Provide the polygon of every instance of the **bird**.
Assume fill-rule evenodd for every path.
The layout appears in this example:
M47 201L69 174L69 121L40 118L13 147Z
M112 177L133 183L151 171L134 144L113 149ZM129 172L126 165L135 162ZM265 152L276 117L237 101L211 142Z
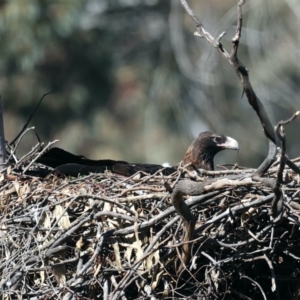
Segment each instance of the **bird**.
M191 170L200 169L204 169L210 171L214 171L214 156L219 152L226 149L239 150L239 146L238 142L234 139L230 137L223 135L217 134L211 131L206 131L199 134L197 138L192 142L184 156L183 161L184 165L189 164L188 169Z
M165 175L169 175L177 171L177 167L164 167L158 164L136 163L131 163L124 161L120 161L108 159L94 160L89 159L82 155L76 155L60 148L55 147L48 150L36 160L40 164L47 166L54 169L53 173L58 173L67 176L78 176L78 174L85 175L92 173L104 173L109 170L113 173L125 176L130 176L135 174L138 172L142 172L146 174L153 174L160 171ZM44 177L53 171L41 169L41 170L28 172L28 175L36 174L36 176Z
M178 165L170 166L156 164L134 163L129 163L125 161L119 161L108 159L96 160L92 160L80 155L75 155L57 147L50 149L37 159L38 164L39 163L55 169L53 171L68 176L87 175L91 173L103 173L107 171L125 176L131 176L138 172L142 172L148 174L153 174L160 171L165 175L169 175L177 171ZM199 169L214 170L214 165L213 160L215 155L220 151L226 149L231 149L238 150L239 148L238 142L232 138L227 136L217 134L211 131L206 131L199 134L189 147L184 157L183 161L184 165L189 164L188 169L191 170ZM43 171L35 172L38 176L46 176L51 170L41 170Z

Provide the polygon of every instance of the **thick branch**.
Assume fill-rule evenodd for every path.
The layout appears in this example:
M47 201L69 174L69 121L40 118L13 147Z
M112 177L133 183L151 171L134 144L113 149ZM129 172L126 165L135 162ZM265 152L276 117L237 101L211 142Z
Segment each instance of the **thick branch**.
M183 196L188 195L198 195L204 192L221 189L225 187L231 186L235 186L249 184L253 184L251 178L246 178L243 180L231 180L227 178L215 178L205 181L207 182L197 182L189 180L183 180L178 182L172 191L169 185L165 183L167 190L172 193L171 197L172 203L177 212L181 217L184 222L184 235L182 239L184 244L183 246L182 263L179 268L178 272L182 271L185 265L189 262L191 254L192 244L190 242L193 238L194 231L195 227L195 217L192 213L189 207L185 202ZM230 176L235 179L241 178L240 174L239 176Z
M176 189L172 194L171 198L172 202L173 205L178 213L181 217L183 219L185 228L184 231L184 235L182 240L185 244L183 245L183 249L182 260L183 262L179 268L178 272L181 272L186 264L190 261L191 253L192 243L188 243L193 239L193 235L195 226L195 218L190 209L186 204L183 198L185 194L180 191L181 190Z
M286 156L286 142L284 130L283 125L285 125L291 122L298 116L299 112L298 110L292 117L284 121L280 121L275 128L275 133L276 131L277 136L281 143L281 151L279 168L278 169L276 183L274 189L273 188L274 194L274 198L272 204L272 212L274 217L275 217L282 212L283 208L283 200L284 202L283 194L281 188L281 186L283 182L283 172L286 164L288 160L290 165L292 164Z

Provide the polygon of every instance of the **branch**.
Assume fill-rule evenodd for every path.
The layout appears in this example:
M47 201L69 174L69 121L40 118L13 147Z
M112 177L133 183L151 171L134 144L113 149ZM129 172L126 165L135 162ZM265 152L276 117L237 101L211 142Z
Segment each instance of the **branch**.
M240 278L244 278L249 280L255 285L258 287L264 299L265 300L267 300L267 298L260 284L256 281L249 277L245 275L240 275Z
M37 110L45 97L53 92L49 92L47 93L42 96L34 110L30 116L28 120L25 124L20 132L13 140L14 141L11 141L9 145L13 145L16 141L23 133L26 129L34 115Z
M293 168L292 169L298 168L297 165L293 166L293 164L286 156L286 143L285 134L283 126L291 122L297 117L300 112L300 111L297 111L292 117L284 121L281 121L276 125L275 130L277 136L281 143L281 151L279 167L278 169L276 182L273 190L274 192L274 198L272 204L272 211L273 217L274 217L280 214L283 210L283 200L284 202L283 194L281 189L281 185L283 182L283 173L285 166L285 165L288 161Z
M183 198L183 197L186 193L182 192L179 188L175 188L171 196L171 200L173 205L177 212L181 217L183 219L185 228L184 231L184 235L182 239L182 240L185 244L183 246L182 262L178 270L178 274L179 273L183 270L185 265L189 262L191 254L192 243L188 243L193 239L193 235L195 227L196 220L190 209L185 202Z
M241 36L242 22L242 6L245 2L242 0L238 1L237 6L237 22L236 33L232 40L232 49L230 54L226 51L220 41L225 33L221 33L217 39L212 36L206 31L185 0L181 0L182 5L196 24L197 30L194 34L199 37L204 38L214 47L215 47L234 69L240 80L243 88L243 91L246 95L249 103L258 115L265 134L269 141L269 150L266 158L256 171L256 175L261 175L267 171L275 158L276 152L276 138L274 130L264 106L256 95L251 85L247 68L238 60L237 55L239 41Z
M178 217L175 217L168 222L156 235L151 242L144 251L143 256L139 258L139 259L134 265L130 271L125 275L119 284L112 293L110 297L111 300L115 300L119 299L119 296L122 290L126 285L129 280L134 274L142 263L144 259L148 256L148 254L154 247L159 240L163 233L176 222Z
M31 161L24 169L23 172L24 175L26 172L39 157L51 146L55 143L59 141L60 140L55 140L53 141L48 143L48 144L36 157L32 160Z

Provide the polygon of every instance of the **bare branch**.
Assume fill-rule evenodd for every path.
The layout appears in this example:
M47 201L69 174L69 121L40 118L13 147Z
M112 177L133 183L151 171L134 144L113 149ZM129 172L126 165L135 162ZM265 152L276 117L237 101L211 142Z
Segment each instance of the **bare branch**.
M10 145L13 145L23 133L27 128L29 124L35 113L39 107L43 100L46 96L52 93L53 92L49 92L47 93L42 96L34 110L30 116L28 120L24 125L22 129L18 135L10 142Z
M242 6L245 2L242 0L237 2L237 22L236 33L232 41L232 47L231 54L228 53L220 42L220 36L223 37L224 32L216 39L205 30L185 0L180 0L183 6L196 24L197 29L196 36L206 39L211 45L217 49L233 68L238 76L242 84L243 90L247 97L249 103L258 115L265 134L269 141L269 150L266 158L257 170L255 174L261 175L268 170L275 158L276 152L276 138L274 130L267 113L263 105L256 95L251 85L247 68L238 60L237 55L239 40L241 36L242 20Z
M188 242L193 239L193 235L196 221L194 215L192 214L190 209L185 202L183 198L184 194L180 189L176 189L172 194L171 198L172 202L173 205L177 212L182 218L184 222L185 227L184 232L184 236L182 239L185 243L183 246L183 251L182 260L183 262L177 272L181 272L186 264L189 262L191 255L191 250L192 244Z
M281 147L280 162L277 174L277 177L275 186L273 190L274 192L274 199L272 203L272 212L274 217L280 214L283 210L283 203L284 201L281 186L283 182L283 173L285 166L285 164L288 162L295 170L295 166L298 170L298 167L293 164L286 156L286 142L284 130L283 125L285 125L291 122L298 116L300 112L298 111L294 113L292 117L284 121L281 121L276 125L275 130L277 136L281 143Z

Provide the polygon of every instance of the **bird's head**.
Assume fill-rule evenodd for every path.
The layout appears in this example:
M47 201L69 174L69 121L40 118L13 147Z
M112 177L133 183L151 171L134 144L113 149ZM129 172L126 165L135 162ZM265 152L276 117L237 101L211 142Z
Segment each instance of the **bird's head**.
M236 150L238 153L239 149L239 145L238 142L234 139L230 137L223 135L216 134L210 131L205 131L207 132L200 133L198 137L199 140L202 141L201 143L216 154L220 151L227 149Z
M186 153L184 157L184 164L190 163L198 169L200 168L209 170L213 170L214 168L213 160L215 155L219 152L226 149L230 149L238 151L239 147L238 142L232 138L224 135L220 135L215 133L211 131L207 131L200 133L198 137L193 141Z

